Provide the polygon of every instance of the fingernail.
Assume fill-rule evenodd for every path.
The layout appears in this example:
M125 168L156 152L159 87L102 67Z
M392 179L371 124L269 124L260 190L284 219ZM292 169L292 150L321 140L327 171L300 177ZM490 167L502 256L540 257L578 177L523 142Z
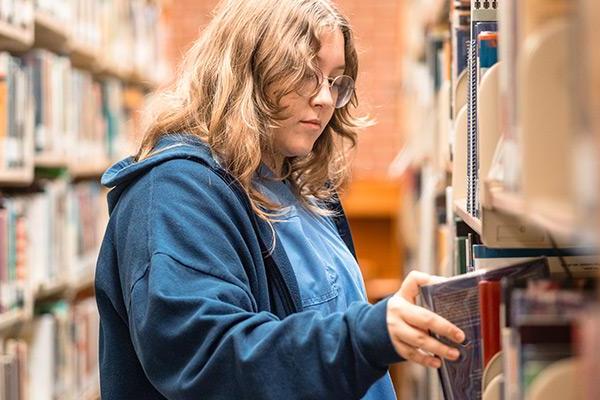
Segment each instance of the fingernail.
M460 355L459 351L455 349L449 349L447 353L448 357L454 360L458 359L458 358Z
M430 366L433 368L440 368L441 366L441 361L436 359L437 360L433 360L430 362Z
M462 331L458 331L455 335L456 342L461 343L465 340L465 335Z

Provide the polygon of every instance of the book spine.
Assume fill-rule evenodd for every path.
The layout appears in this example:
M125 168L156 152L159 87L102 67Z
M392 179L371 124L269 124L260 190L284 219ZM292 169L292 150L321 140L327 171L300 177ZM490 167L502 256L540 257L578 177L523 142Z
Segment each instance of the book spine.
M501 350L500 337L499 315L500 299L500 281L493 281L483 280L478 283L479 291L480 308L481 318L481 333L483 357L482 357L484 369L490 360L497 352Z

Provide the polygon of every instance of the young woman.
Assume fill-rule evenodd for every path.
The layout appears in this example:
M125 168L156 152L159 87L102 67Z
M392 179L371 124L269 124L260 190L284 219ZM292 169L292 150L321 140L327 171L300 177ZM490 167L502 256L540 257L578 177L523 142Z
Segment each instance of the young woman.
M100 367L102 399L394 399L395 395L387 373L388 365L404 359L439 368L440 358L457 359L458 351L428 336L428 329L459 343L465 335L446 320L414 304L420 286L431 282L432 276L410 273L397 294L374 305L368 305L347 222L335 193L347 175L344 152L364 121L353 117L349 104L356 105L357 56L348 22L329 0L232 0L221 3L214 18L188 54L179 80L156 98L148 112L150 118L139 154L116 164L103 176L103 184L113 188L109 195L110 218L97 267L96 286L101 323Z

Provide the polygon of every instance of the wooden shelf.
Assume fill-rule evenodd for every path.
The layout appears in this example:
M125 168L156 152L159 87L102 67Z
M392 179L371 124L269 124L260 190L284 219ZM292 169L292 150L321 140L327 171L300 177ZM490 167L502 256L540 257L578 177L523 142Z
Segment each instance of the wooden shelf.
M98 73L100 69L99 62L98 50L91 48L84 43L80 42L73 37L68 45L71 62L74 67L84 69L94 73Z
M539 201L534 210L529 210L526 215L529 220L536 225L541 227L552 233L552 234L561 238L573 238L577 235L576 218L572 211L555 203L550 203L540 204Z
M0 315L0 331L5 331L17 325L25 320L25 314L23 309L14 309L1 314Z
M94 286L95 272L93 269L79 275L75 281L71 282L59 282L44 284L35 292L34 300L37 302L56 297L67 298L73 297L77 294Z
M99 62L100 66L99 71L99 75L104 76L110 76L129 83L131 79L132 72L130 68L127 68L120 65L119 64L108 59L101 59Z
M43 283L36 291L34 296L36 301L38 301L52 297L56 296L64 292L68 287L68 283L64 281L53 282Z
M146 89L151 90L155 89L159 85L153 79L145 75L138 70L134 70L130 78L130 83L134 85L142 87Z
M34 178L33 170L30 168L26 169L11 171L0 171L0 184L14 186L28 186L33 182Z
M94 287L95 279L94 271L91 271L91 274L89 274L84 278L75 283L71 284L68 289L68 290L72 295L75 294L79 293L87 289Z
M100 177L106 170L110 165L109 161L100 161L84 164L79 164L71 163L68 168L70 174L72 178L77 178Z
M35 13L35 31L34 42L36 47L45 48L58 53L66 53L68 50L69 31L66 25L51 15L42 11L36 10Z
M44 153L46 154L36 154L34 158L35 162L35 166L39 168L65 168L68 166L68 162L65 156L58 154Z
M18 52L22 52L26 51L32 47L34 40L34 33L33 29L28 29L20 27L17 27L4 21L0 20L0 47L5 50Z
M95 276L95 266L99 251L83 259L80 263L83 265L83 269L77 274L75 281L71 282L69 286L69 291L74 294L78 293L86 289L90 288L94 286Z
M94 161L87 163L78 163L70 161L66 157L54 154L40 154L35 156L35 166L38 168L68 169L70 175L74 178L98 177L102 175L105 170L110 166L110 161L105 159L103 160Z
M95 278L95 267L100 249L99 248L80 258L77 262L80 268L73 281L70 282L68 290L72 295L87 289L93 287Z
M489 189L489 197L492 208L510 215L520 216L525 214L525 204L522 198L517 193L506 191L502 186L496 186Z
M475 217L468 213L465 206L467 200L463 199L459 199L454 202L455 213L468 225L476 232L481 235L482 231L482 224L480 219Z
M554 202L549 202L545 203L537 201L535 205L529 205L519 194L507 191L501 185L492 185L487 190L492 209L504 214L514 216L525 222L528 222L560 238L568 239L573 237L577 234L576 223L576 218L572 210ZM486 187L491 185L487 182Z

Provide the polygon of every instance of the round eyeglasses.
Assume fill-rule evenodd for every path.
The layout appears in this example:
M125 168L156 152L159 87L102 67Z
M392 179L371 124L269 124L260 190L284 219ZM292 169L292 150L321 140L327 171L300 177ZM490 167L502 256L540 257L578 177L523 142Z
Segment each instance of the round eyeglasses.
M314 90L301 93L302 95L309 96L315 96L318 92L323 84L327 84L329 88L331 96L333 100L335 108L341 108L348 104L354 92L355 85L354 81L350 76L344 75L340 75L334 78L330 78L328 77L319 83L315 83ZM309 78L314 82L315 78ZM307 85L308 89L311 85Z

